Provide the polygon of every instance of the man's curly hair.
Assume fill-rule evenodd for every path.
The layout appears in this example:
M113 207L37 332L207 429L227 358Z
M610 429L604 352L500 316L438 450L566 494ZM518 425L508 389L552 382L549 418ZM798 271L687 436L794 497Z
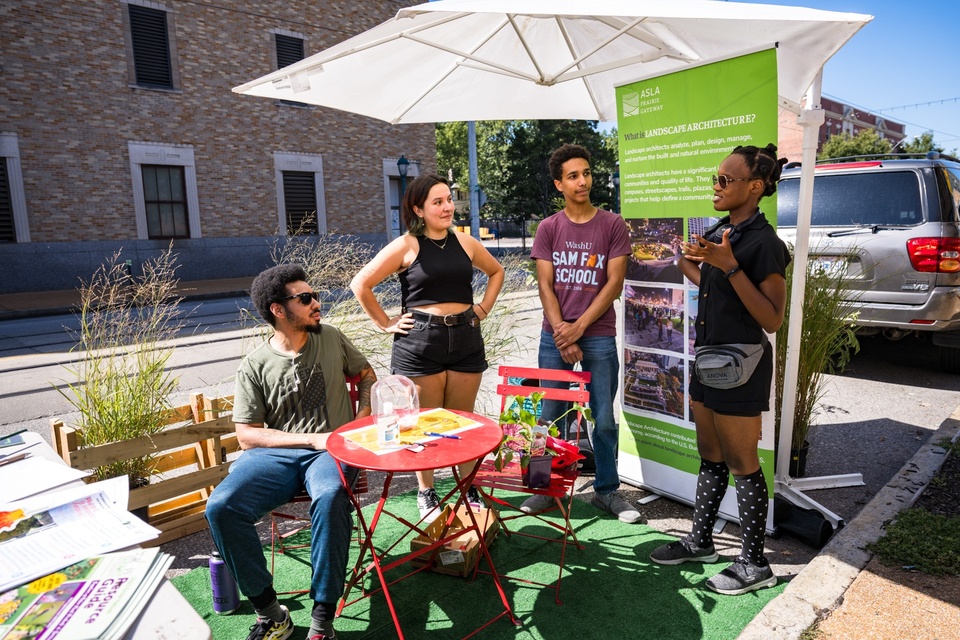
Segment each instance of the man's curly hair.
M287 295L285 287L289 283L307 280L307 274L301 266L294 264L282 264L270 268L260 273L254 280L251 287L251 299L260 314L271 326L275 326L276 319L270 309L271 305Z
M558 181L563 179L563 164L568 161L575 158L582 158L589 164L591 160L591 154L587 149L579 145L567 143L553 151L548 161L548 168L553 179Z

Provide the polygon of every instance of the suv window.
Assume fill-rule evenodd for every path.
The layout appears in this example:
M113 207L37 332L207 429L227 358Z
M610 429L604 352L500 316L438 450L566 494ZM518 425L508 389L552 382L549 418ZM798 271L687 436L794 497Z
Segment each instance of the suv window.
M814 181L814 193L811 226L837 226L914 225L924 222L921 204L919 177L914 171L886 172L850 174L817 175ZM778 198L778 225L783 226L796 226L800 179L787 179L780 182L777 192Z

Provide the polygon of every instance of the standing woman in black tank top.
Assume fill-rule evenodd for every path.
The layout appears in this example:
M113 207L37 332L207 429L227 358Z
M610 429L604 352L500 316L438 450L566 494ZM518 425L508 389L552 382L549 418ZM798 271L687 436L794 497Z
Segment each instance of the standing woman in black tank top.
M504 269L477 238L452 229L454 206L448 182L439 176L426 174L413 180L404 194L401 215L408 232L388 244L354 277L351 287L364 311L382 331L394 334L391 364L391 373L409 377L418 387L421 407L439 407L473 412L483 372L487 366L479 323L491 312L504 282ZM395 272L401 281L401 314L389 317L374 295L373 288ZM439 501L433 488L433 470L417 473L419 487L418 506L423 517L436 517ZM475 267L487 275L487 285L480 302L474 302L472 279ZM479 501L476 490L471 488L469 499Z

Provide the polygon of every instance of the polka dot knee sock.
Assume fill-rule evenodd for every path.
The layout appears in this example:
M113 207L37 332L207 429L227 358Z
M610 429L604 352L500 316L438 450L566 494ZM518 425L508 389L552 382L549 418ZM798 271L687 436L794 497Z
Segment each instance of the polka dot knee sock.
M768 511L768 492L762 468L747 476L734 476L741 523L741 529L742 547L740 556L754 565L767 565L764 556L764 543L765 527Z
M720 504L725 494L729 477L729 470L725 462L714 462L702 459L698 476L691 536L692 541L700 547L707 547L713 544L713 527L716 522Z

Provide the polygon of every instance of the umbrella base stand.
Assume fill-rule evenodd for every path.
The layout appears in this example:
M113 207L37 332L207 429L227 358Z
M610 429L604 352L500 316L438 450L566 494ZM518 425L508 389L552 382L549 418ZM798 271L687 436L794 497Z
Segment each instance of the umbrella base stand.
M862 474L858 473L798 479L789 478L775 480L775 493L797 506L818 511L829 521L835 530L844 524L843 519L839 516L804 494L803 491L810 490L847 487L864 485Z

